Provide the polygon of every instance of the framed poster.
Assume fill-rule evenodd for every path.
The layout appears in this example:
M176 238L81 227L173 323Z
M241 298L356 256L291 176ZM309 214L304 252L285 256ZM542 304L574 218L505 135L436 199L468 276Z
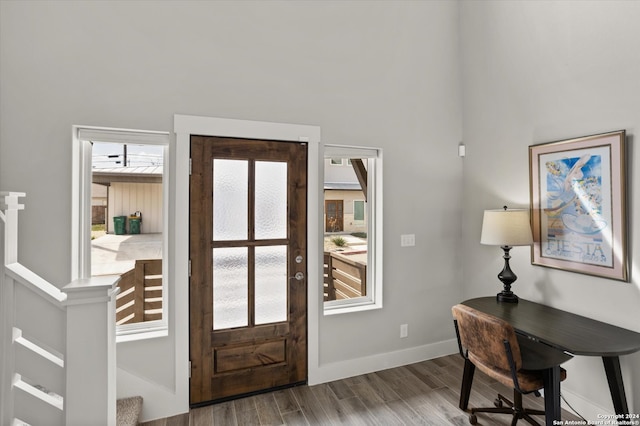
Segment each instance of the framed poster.
M529 146L531 214L534 243L532 247L532 264L624 281L628 281L626 211L625 130L536 145Z

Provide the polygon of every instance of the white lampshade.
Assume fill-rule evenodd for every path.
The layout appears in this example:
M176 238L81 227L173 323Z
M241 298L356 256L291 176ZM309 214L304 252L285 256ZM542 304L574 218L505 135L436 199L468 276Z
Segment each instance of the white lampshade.
M531 245L533 242L528 210L522 209L513 209L511 210L499 209L493 210L485 210L484 213L481 240L481 244L501 246L520 246Z

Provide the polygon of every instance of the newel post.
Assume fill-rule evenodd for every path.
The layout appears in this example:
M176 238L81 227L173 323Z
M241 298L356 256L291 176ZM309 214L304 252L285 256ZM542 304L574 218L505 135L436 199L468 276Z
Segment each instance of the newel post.
M18 258L18 211L24 209L24 205L19 203L19 197L25 197L26 193L12 192L0 192L0 218L4 224L4 237L2 243L2 266L17 262Z
M0 361L0 424L10 424L13 420L13 409L12 376L14 368L14 359L12 345L14 318L14 285L12 280L6 276L5 265L16 263L18 259L18 211L24 209L24 205L19 203L19 198L24 197L26 193L12 192L0 192L0 337L0 350L3 355Z
M120 288L116 287L121 276L102 276L76 280L61 289L66 295L67 321L66 374L66 391L65 404L66 426L92 425L116 425L116 352L115 329L115 297Z

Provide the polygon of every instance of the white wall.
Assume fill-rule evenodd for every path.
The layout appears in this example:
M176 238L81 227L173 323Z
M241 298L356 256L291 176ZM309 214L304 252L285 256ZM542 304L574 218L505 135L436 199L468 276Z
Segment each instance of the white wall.
M633 270L630 284L531 266L527 249L514 248L512 265L519 277L513 289L522 296L638 331L638 270L640 230L631 219L637 214L640 152L632 147L640 121L640 26L640 2L461 2L459 18L458 2L0 2L0 189L27 192L26 207L20 218L20 256L24 264L62 288L70 278L71 130L72 124L171 131L174 113L320 125L325 143L382 147L385 155L385 289L383 310L320 318L320 364L334 366L336 375L422 356L452 337L450 306L464 297L492 294L499 288L500 253L478 244L483 209L504 205L528 206L528 145L622 128L630 134L629 236ZM154 389L165 399L175 391L174 339L170 338L119 346L120 383ZM595 404L609 413L612 409L600 360L581 357L568 363L569 378L562 387L584 407ZM640 411L640 357L634 354L621 359L632 413ZM399 235L416 233L416 248L400 248ZM468 157L457 158L457 143L464 138ZM410 323L408 339L399 339L399 324ZM144 414L149 418L161 413L161 408ZM462 65L457 56L462 45Z
M455 348L449 307L461 298L460 236L462 160L457 157L457 146L462 136L458 54L458 6L456 2L192 2L150 1L142 2L0 2L0 121L0 188L27 192L26 210L21 215L21 262L62 288L71 276L71 128L72 124L149 130L172 131L174 113L320 125L325 143L382 147L385 155L384 210L384 308L380 310L318 318L320 333L320 361L335 377L427 357ZM171 317L169 338L118 345L119 394L140 390L153 407L145 402L144 420L176 413L176 407L164 401L176 396L175 367L175 333L185 333ZM416 247L400 249L400 234L416 234ZM399 324L409 323L409 338L399 339Z
M334 183L338 182L343 183L358 183L358 180L356 176L352 164L347 164L346 159L343 159L343 165L337 165L331 164L331 159L328 158L324 160L324 178L325 182L329 182ZM367 163L365 162L365 168Z
M520 296L640 332L640 269L640 229L635 221L639 213L640 151L636 147L640 125L640 25L640 3L619 1L523 2L485 1L462 1L461 6L461 29L464 108L464 141L467 147L464 169L464 209L463 218L464 288L465 298L495 293L502 287L496 277L503 265L499 248L479 245L483 209L503 206L528 207L529 198L528 145L622 129L628 131L628 211L632 282L625 283L530 265L529 249L516 247L512 252L512 268L519 277L512 288ZM570 403L594 420L598 414L612 413L613 409L601 361L596 358L577 357L567 364L568 378L563 384L563 391ZM621 357L630 412L640 412L640 356L636 354Z

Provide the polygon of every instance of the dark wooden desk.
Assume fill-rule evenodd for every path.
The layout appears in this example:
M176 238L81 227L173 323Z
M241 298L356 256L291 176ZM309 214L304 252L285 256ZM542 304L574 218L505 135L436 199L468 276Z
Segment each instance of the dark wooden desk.
M510 323L518 333L573 355L598 356L602 358L616 414L629 414L619 360L620 355L630 354L640 350L640 333L615 326L540 304L521 299L518 303L508 303L498 302L494 296L466 300L463 304L503 319ZM547 414L547 425L553 424L553 420L560 420L560 366L550 372L545 381L545 410ZM461 394L460 407L466 410L468 401L468 394L464 402Z

